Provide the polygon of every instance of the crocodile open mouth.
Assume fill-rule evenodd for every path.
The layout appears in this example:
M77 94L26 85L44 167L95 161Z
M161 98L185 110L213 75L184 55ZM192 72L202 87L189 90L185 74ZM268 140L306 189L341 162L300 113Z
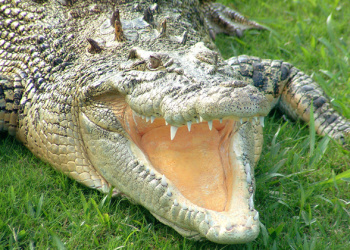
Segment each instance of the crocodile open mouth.
M115 102L116 98L101 96L98 100L103 100L112 110L126 133L118 131L118 140L125 140L127 150L112 156L110 160L97 154L106 155L119 145L118 141L112 142L103 138L114 138L114 132L105 137L106 131L110 128L99 128L98 124L99 120L90 115L87 111L81 118L84 140L88 149L89 157L93 164L112 185L148 209L158 220L172 227L181 234L185 236L198 239L204 237L218 243L240 243L255 239L259 232L259 214L254 208L254 169L256 142L258 135L256 129L263 124L263 119L256 116L246 118L226 117L205 121L199 115L181 125L167 124L163 117L145 116L139 114L124 102ZM120 169L116 168L113 161L117 161L124 155L129 155L130 159L128 165ZM101 131L96 136L92 131ZM97 123L92 122L89 117L93 118Z
M213 121L210 129L207 122L203 122L175 128L165 124L165 120L162 118L153 119L148 121L135 114L127 119L129 134L138 147L141 149L151 163L155 170L164 175L171 181L188 200L197 205L204 208L217 211L226 211L230 202L229 196L231 196L233 171L229 157L231 136L237 124L233 121L226 120L221 123L217 120Z
M227 211L234 206L232 197L239 195L239 191L247 185L247 181L251 183L251 170L247 173L241 161L237 160L237 156L233 153L234 149L233 138L241 125L240 121L231 120L227 119L223 120L205 121L190 122L183 126L179 127L175 127L167 124L163 118L145 117L138 115L129 108L125 112L125 122L126 130L129 134L132 140L142 152L143 156L138 153L138 157L148 162L158 173L162 174L180 191L182 195L192 203L200 207L218 212Z

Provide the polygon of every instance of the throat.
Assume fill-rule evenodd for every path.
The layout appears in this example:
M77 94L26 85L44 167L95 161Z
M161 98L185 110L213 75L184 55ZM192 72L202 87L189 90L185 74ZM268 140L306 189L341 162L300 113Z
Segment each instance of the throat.
M206 124L193 124L190 133L185 126L179 127L175 137L172 141L169 135L169 126L163 126L150 130L142 136L140 143L142 149L156 170L164 175L178 188L182 195L195 204L204 208L217 211L225 211L229 205L230 189L230 179L231 172L229 156L229 130L224 128L219 131L215 125L211 132Z

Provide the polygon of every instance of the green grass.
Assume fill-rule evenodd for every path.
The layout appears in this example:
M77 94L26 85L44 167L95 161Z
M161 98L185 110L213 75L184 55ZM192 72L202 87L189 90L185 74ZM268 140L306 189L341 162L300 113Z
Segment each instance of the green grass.
M0 145L0 249L7 248L112 249L124 246L128 248L163 249L307 249L350 249L350 153L331 140L314 136L314 130L298 122L290 121L278 112L273 112L265 122L265 142L262 156L256 170L257 187L256 198L256 207L259 212L262 225L262 232L254 242L245 245L235 246L218 245L208 242L192 242L178 235L175 231L159 222L143 208L132 204L124 198L112 198L84 187L55 171L51 167L37 159L25 148L11 137L1 134ZM247 31L242 39L222 35L218 37L217 42L225 58L241 54L245 54L288 61L312 76L318 81L333 100L334 107L350 119L350 76L349 72L350 30L350 1L320 0L294 1L250 0L246 1L221 1L268 27L268 31Z

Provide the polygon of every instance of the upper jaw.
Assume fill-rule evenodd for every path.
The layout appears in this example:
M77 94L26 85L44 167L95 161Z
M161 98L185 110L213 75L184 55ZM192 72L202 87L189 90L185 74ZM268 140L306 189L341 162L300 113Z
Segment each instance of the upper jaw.
M237 88L224 86L200 86L194 95L190 90L193 86L186 86L166 88L162 87L162 80L159 87L157 84L148 94L141 85L139 90L135 90L126 96L126 101L133 111L150 119L159 117L164 118L167 123L173 126L178 127L185 125L189 122L197 122L201 119L209 122L216 119L232 119L236 120L245 119L250 119L254 117L266 116L271 108L268 100L258 89L253 86L249 85ZM139 94L142 90L142 95Z

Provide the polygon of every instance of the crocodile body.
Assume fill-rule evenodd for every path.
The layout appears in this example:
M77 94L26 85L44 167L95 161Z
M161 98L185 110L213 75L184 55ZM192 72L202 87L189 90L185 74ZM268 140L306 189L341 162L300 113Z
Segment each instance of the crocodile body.
M253 241L259 234L259 214L254 207L255 178L254 169L262 150L264 118L275 106L295 119L310 120L310 109L312 103L317 133L327 135L341 141L350 133L350 122L333 110L324 92L311 78L289 63L246 56L241 56L223 60L211 41L218 31L240 36L245 28L263 28L216 3L192 1L144 1L138 4L131 1L119 1L117 6L113 3L94 4L87 1L73 3L69 1L36 3L17 1L1 1L0 80L0 129L15 135L37 156L84 185L108 193L112 188L115 195L122 194L148 209L158 220L172 227L182 235L196 240L205 238L214 242L230 244ZM231 25L231 19L240 23Z

